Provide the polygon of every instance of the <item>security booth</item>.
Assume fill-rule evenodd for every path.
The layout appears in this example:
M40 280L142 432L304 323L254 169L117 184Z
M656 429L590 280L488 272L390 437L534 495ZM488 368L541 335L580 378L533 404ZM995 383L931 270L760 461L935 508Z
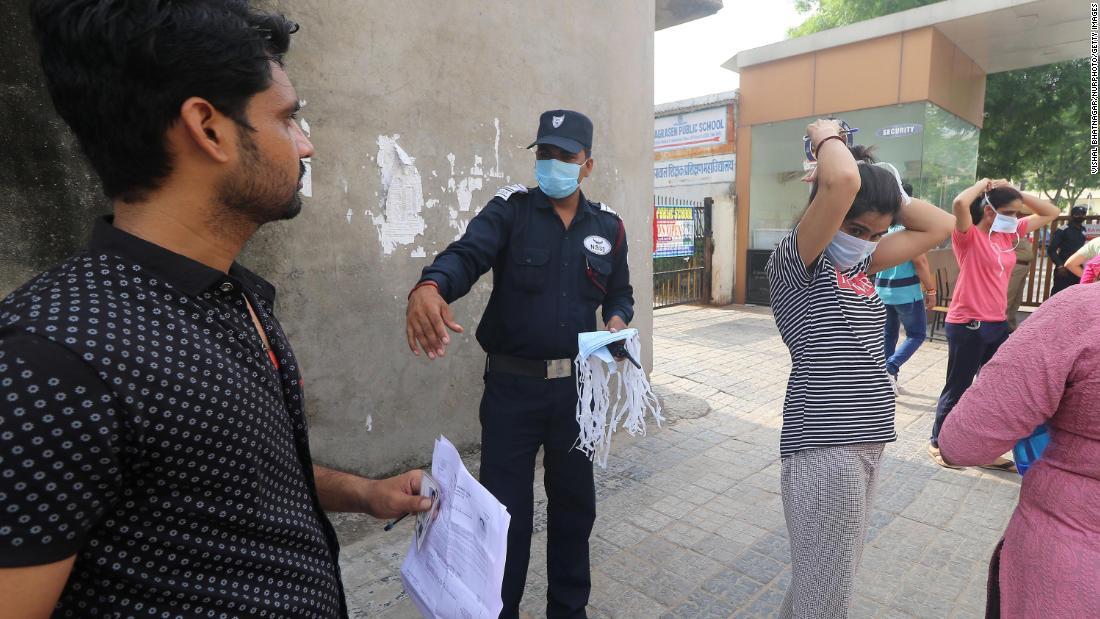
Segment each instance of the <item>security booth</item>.
M855 142L876 147L876 159L893 163L918 196L948 210L955 195L975 180L980 130L983 123L986 74L1080 58L1087 52L1087 22L1077 2L1063 0L971 2L967 0L950 0L742 52L722 65L739 73L736 193L737 197L735 302L769 304L763 267L777 242L790 231L808 202L808 187L803 181L803 137L806 125L821 117L841 118L857 130Z

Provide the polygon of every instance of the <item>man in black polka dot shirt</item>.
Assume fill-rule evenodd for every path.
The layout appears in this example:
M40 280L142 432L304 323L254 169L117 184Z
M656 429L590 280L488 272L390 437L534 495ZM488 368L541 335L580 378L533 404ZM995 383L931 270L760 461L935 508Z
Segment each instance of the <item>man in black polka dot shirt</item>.
M234 261L246 241L264 223L296 216L303 159L314 150L294 119L299 102L281 63L296 25L280 16L251 10L246 0L192 0L188 2L136 2L125 0L38 0L31 9L46 81L60 116L71 126L114 205L114 216L98 222L87 250L35 278L0 302L0 615L18 617L344 617L347 613L337 560L338 543L324 511L358 511L385 518L422 510L419 471L374 481L311 464L299 366L274 312L275 289Z

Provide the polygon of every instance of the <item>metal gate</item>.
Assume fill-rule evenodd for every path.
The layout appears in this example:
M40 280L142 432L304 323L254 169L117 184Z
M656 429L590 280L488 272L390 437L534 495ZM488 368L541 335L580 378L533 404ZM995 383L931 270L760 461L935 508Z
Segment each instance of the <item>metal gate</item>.
M1051 289L1053 285L1053 277L1055 266L1047 254L1047 248L1054 233L1058 228L1069 224L1069 216L1060 216L1049 225L1032 233L1031 238L1034 246L1035 258L1032 263L1024 289L1023 299L1021 304L1025 306L1037 306L1049 298ZM1100 216L1088 216L1084 222L1088 226L1087 233L1091 233L1100 222Z
M708 302L710 298L710 266L713 249L711 223L711 212L712 200L706 197L702 202L657 195L654 200L653 305L655 309L679 304Z

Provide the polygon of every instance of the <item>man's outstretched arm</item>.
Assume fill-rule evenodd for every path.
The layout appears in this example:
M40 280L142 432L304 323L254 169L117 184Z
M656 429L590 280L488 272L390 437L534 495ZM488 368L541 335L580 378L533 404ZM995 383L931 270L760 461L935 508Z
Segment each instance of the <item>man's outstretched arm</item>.
M430 500L420 496L420 485L423 473L419 470L412 470L397 476L383 479L370 479L315 464L313 468L318 497L322 508L327 511L365 513L380 519L395 518L404 514L424 511L431 506Z

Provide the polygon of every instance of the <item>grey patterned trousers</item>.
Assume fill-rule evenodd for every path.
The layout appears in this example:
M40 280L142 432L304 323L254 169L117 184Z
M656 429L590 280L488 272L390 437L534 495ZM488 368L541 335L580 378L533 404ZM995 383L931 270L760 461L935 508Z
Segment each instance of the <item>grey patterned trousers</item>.
M782 496L792 555L792 580L779 614L783 618L843 619L847 616L852 597L853 582L860 560L869 520L872 494L885 443L856 444L803 450L782 459L781 470Z

